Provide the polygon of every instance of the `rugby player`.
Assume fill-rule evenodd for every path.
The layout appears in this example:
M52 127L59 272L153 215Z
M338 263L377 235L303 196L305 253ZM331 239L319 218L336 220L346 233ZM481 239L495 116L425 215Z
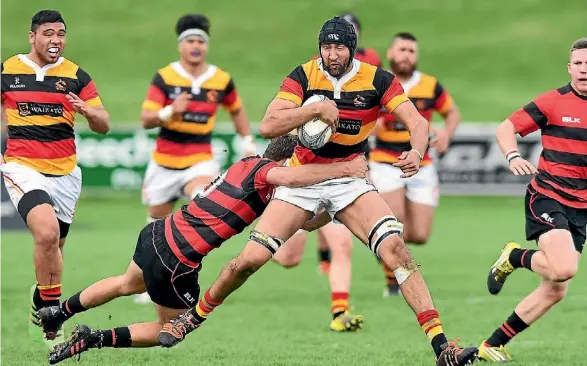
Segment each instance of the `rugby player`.
M154 152L146 170L143 185L143 203L148 206L148 222L163 218L172 213L176 201L181 197L193 197L219 173L219 168L212 155L211 134L215 124L217 108L221 105L229 112L241 142L240 149L245 157L256 153L256 148L244 107L238 94L232 76L215 65L208 64L206 58L210 43L210 22L206 16L199 14L188 14L179 19L176 26L180 59L159 70L153 78L142 108L141 121L145 129L160 128ZM135 301L139 303L151 302L146 293L136 297Z
M350 257L352 249L352 237L350 232L341 224L330 223L317 231L318 243L318 248L319 270L324 274L328 274L331 266L331 257L334 264L334 274L329 276L333 302L346 303L348 308L348 295L350 287L351 264ZM307 237L307 233L300 231L289 240L292 250L282 251L275 256L275 260L287 267L298 265L300 263L303 250ZM371 48L364 48L358 47L354 57L361 62L365 62L381 68L381 60L375 49ZM345 13L339 16L352 24L358 37L361 30L361 25L359 19L353 13ZM336 321L330 324L339 329L342 327L336 327ZM337 305L333 304L333 308L337 308ZM317 55L316 59L321 56Z
M43 336L36 313L38 309L60 303L63 262L62 252L74 215L75 208L82 188L82 175L76 161L74 127L76 112L85 117L92 131L103 134L109 131L109 113L104 109L93 80L80 66L62 56L66 43L66 25L61 14L54 10L42 10L33 16L29 33L30 53L14 55L2 63L1 93L2 107L7 119L8 131L7 149L0 170L3 175L10 198L28 227L34 239L34 265L37 283L31 287L31 312L29 326L32 338L41 340ZM59 328L46 333L48 343L57 338L65 339Z
M324 274L328 274L331 293L331 314L330 329L337 332L356 331L362 326L363 316L350 313L349 298L351 279L352 234L345 226L339 223L332 222L317 230L318 246L319 270ZM282 247L273 257L276 262L287 268L295 267L301 263L307 238L307 231L300 230L289 239L287 246ZM355 59L376 66L381 66L381 61L375 50L371 48L356 48ZM360 23L357 17L351 13L346 13L339 16L353 25L358 38L360 28ZM363 106L355 105L348 108L359 110Z
M527 187L525 202L526 240L536 240L539 249L524 249L514 241L506 244L497 260L490 269L487 284L489 292L495 295L500 292L507 278L518 268L524 268L539 275L542 281L537 289L521 301L503 324L480 346L479 357L487 361L504 362L512 360L505 346L513 338L547 313L549 309L563 299L578 268L580 256L586 239L587 211L587 90L587 38L582 38L573 43L570 52L570 61L567 67L571 80L569 84L540 95L527 105L515 112L498 127L496 135L500 147L509 162L509 168L516 175L535 175ZM541 130L543 150L538 163L538 169L522 157L517 148L516 134L524 136L537 130Z
M319 208L324 208L330 217L342 223L394 271L405 300L413 310L435 353L437 365L466 365L476 360L477 347L461 348L446 339L439 316L417 264L402 239L402 226L368 179L354 178L341 178L301 188L278 187L272 200L251 235L250 240L240 255L229 263L197 306L166 324L160 333L159 340L164 347L171 347L183 340L187 334L196 329L209 314L277 252L284 241L290 238ZM428 121L423 118L406 96L397 78L387 71L354 59L357 39L353 26L342 18L335 17L324 23L319 33L320 59L310 61L294 69L284 81L277 96L270 104L260 126L260 133L269 138L285 134L319 115L318 110L327 106L329 111L320 114L320 119L337 127L336 132L325 146L317 150L310 150L298 145L288 162L288 166L301 167L313 163L330 164L351 159L367 151L367 141L382 107L404 122L410 131L412 150L403 152L395 166L401 168L406 178L416 174L428 141ZM332 100L302 106L305 99L314 94L324 95ZM348 110L353 105L363 106L361 110Z
M188 204L183 206L170 217L148 224L140 233L133 258L126 272L122 275L101 280L71 297L60 305L41 309L38 315L46 328L56 328L75 314L101 305L118 297L139 293L146 290L156 305L159 320L106 330L92 330L84 325L76 326L70 340L56 346L50 354L49 362L53 364L82 353L91 348L114 347L146 347L158 345L158 333L163 324L196 304L199 296L198 276L205 256L233 236L241 232L263 212L273 194L275 185L303 186L313 184L337 177L366 178L368 165L364 157L328 166L312 164L297 168L281 167L292 154L297 142L297 136L284 136L272 140L262 158L258 156L245 158L234 164ZM305 228L311 230L325 221L318 216L315 220L307 222Z
M420 170L417 175L408 179L401 178L401 169L393 166L402 152L410 149L410 134L405 125L391 113L382 113L375 131L375 146L369 155L370 159L370 178L384 199L400 221L404 223L404 241L413 244L425 244L428 240L432 229L435 210L438 204L439 187L437 173L430 154L426 151L420 164ZM431 122L434 111L441 115L445 122L444 129L430 128L434 135L429 145L439 153L445 153L452 137L461 119L459 111L452 98L434 76L423 73L417 69L418 57L418 45L416 37L410 33L401 32L395 35L387 51L390 70L397 78L410 99L424 118ZM384 296L399 294L399 287L391 269L383 264L386 281Z

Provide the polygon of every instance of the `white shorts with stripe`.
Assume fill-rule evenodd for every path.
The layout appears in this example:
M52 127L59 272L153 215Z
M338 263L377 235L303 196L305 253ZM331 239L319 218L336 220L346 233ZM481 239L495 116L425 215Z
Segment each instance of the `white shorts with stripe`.
M52 198L57 218L61 221L68 224L72 223L77 203L81 193L82 185L82 172L78 165L70 174L62 176L46 176L29 167L13 162L8 162L0 165L0 171L2 172L6 187L12 201L17 210L21 199L25 194L34 190L41 190L46 192Z

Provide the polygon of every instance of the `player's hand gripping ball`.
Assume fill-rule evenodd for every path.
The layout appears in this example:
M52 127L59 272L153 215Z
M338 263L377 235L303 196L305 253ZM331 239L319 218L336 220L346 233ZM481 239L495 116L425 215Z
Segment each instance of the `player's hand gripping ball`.
M332 110L337 108L329 105L321 111L320 116L309 121L298 128L298 137L301 144L305 147L313 150L318 149L325 145L330 139L335 130L334 124L322 120L321 117L326 116L333 118L328 114L336 114L335 119L337 122L338 118L338 110L334 111ZM322 102L329 101L329 99L322 95L313 95L304 102L303 106L318 102Z

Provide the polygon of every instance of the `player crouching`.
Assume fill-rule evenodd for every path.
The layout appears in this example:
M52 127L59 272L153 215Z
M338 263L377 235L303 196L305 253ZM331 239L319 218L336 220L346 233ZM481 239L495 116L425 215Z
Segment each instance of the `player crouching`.
M71 297L60 305L44 308L38 311L38 315L45 329L57 329L75 314L104 304L118 297L147 292L155 304L158 314L158 320L105 330L94 330L84 325L77 325L68 341L55 346L49 357L50 364L54 364L82 353L92 348L113 347L118 348L159 346L158 335L163 325L196 305L200 292L198 277L205 256L233 236L241 232L263 213L277 185L304 186L342 177L356 177L365 178L368 170L366 159L361 156L351 161L334 164L317 164L291 168L281 166L292 155L298 140L296 136L289 135L272 140L262 158L258 156L244 158L233 165L223 174L218 177L201 193L171 216L148 224L140 233L133 258L125 274L101 280ZM305 229L313 230L316 222L320 221L320 216L307 222ZM209 306L218 305L211 300Z

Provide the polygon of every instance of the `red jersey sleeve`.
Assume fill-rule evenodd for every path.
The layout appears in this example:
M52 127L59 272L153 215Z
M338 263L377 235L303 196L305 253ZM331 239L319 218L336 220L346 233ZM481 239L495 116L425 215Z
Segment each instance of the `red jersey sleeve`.
M224 108L231 113L238 111L242 106L242 102L237 92L233 79L231 78L228 83L226 87L224 92L224 96L221 102Z
M530 133L545 128L548 122L548 112L553 102L554 93L548 92L539 96L523 107L511 114L508 118L514 125L517 133L521 136L525 136Z
M99 107L103 105L100 98L95 84L88 73L83 70L84 69L79 68L76 74L77 78L80 83L80 89L78 93L79 98L85 102L91 107Z
M294 102L296 105L301 106L304 98L305 90L307 90L308 84L308 80L305 72L302 66L298 66L285 78L281 85L278 94L277 92L276 98L287 100Z
M378 68L375 73L373 84L378 93L381 97L380 101L380 105L385 108L388 112L392 112L402 103L409 100L404 92L403 88L397 78L389 72L380 68Z
M434 93L435 99L434 109L439 113L443 114L449 111L452 107L454 103L452 98L440 83L437 80Z
M266 187L270 185L267 180L267 175L270 169L281 166L280 165L270 160L266 159L262 159L257 165L256 169L255 178L255 188L260 189Z
M165 83L161 75L158 72L153 78L149 87L146 98L142 105L142 109L147 110L153 111L157 111L163 108L167 103L167 96L165 90Z

